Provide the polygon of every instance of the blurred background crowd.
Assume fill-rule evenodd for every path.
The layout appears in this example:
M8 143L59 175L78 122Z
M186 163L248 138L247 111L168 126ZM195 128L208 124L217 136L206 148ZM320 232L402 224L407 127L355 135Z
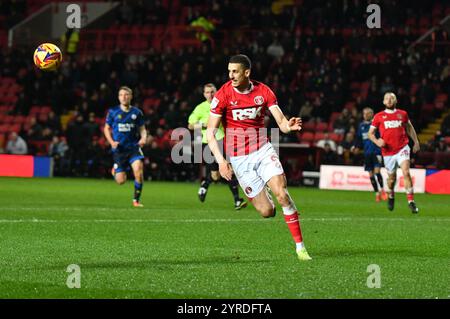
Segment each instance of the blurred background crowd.
M64 52L64 62L57 72L45 73L35 68L31 56L33 48L1 46L0 55L0 148L3 153L49 155L55 158L55 175L107 177L112 163L110 149L101 133L107 109L118 104L117 89L125 84L133 89L133 104L143 110L149 135L144 149L146 179L193 180L199 176L195 165L175 165L170 158L171 145L170 134L176 127L186 127L189 114L197 104L203 101L202 84L213 82L218 88L227 81L227 63L229 56L238 53L247 54L253 61L252 78L268 84L276 93L280 106L287 117L301 116L306 127L298 134L282 135L280 143L295 143L320 150L301 161L284 163L293 184L303 170L318 170L320 164L362 165L362 156L351 151L364 107L371 107L376 112L383 110L382 100L384 92L393 90L397 95L399 107L407 110L422 142L422 152L412 160L415 167L449 168L450 122L448 99L450 92L450 58L447 32L443 29L434 33L433 43L413 44L417 39L446 15L450 14L450 5L431 1L391 1L382 3L382 29L367 29L367 1L284 1L287 5L277 5L278 1L247 1L243 4L231 1L121 1L111 28L123 31L115 47L108 50L87 50L89 39L81 30L77 43L67 52L70 32L60 45ZM133 36L146 28L168 28L172 25L194 27L194 36L189 44L178 41L140 47ZM6 30L22 20L32 12L29 1L2 1L0 5L0 26ZM274 119L268 119L269 127L276 127Z

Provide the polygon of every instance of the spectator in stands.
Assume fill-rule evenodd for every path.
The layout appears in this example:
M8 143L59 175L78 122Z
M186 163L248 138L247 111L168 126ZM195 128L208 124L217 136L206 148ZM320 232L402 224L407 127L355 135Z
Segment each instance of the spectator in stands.
M443 137L444 136L450 136L450 114L448 114L444 119L441 125L441 129Z
M343 160L345 165L351 165L352 163L352 154L351 149L354 144L354 138L355 134L352 132L347 132L345 136L345 138L339 146L338 149L338 154L343 156Z
M384 94L386 92L390 92L395 91L395 88L393 83L392 82L392 78L389 76L387 76L384 81L381 85L380 90L380 94Z
M42 126L38 123L36 117L31 117L30 119L29 126L29 130L26 132L27 136L28 137L26 137L28 141L35 140L41 140L42 138L42 134L43 130Z
M328 165L334 165L339 164L339 160L337 155L333 149L332 149L330 144L329 143L325 143L323 148L323 152L321 162L321 164Z
M283 57L285 53L283 46L282 46L277 38L275 38L273 42L267 47L267 51L266 49L268 55L273 57L274 58L279 59Z
M85 138L88 140L92 140L94 136L99 136L100 128L96 121L95 116L95 115L92 111L88 116L88 121L83 124L84 128L84 131L86 135Z
M424 103L428 104L433 103L436 95L433 87L426 78L423 78L420 85L418 90L417 93L418 98Z
M55 176L65 176L69 171L70 163L69 154L69 148L64 137L59 138L58 136L54 136L50 145L49 146L49 156L53 157L55 170Z
M98 137L94 136L91 140L91 142L88 146L86 153L86 165L84 173L88 176L96 177L100 177L101 173L99 169L101 164L103 163L107 153L106 150L101 147L98 142Z
M309 121L311 119L312 115L313 107L309 101L306 101L302 106L299 113L299 117L303 119L302 120L304 123Z
M325 133L324 136L324 138L318 141L316 145L318 147L325 149L325 145L329 144L328 145L328 147L330 147L333 152L336 152L337 148L335 141L331 140L328 133Z
M85 129L83 123L83 118L80 114L76 116L75 121L70 122L68 126L66 135L68 144L71 151L71 167L75 175L80 176L83 174L83 169L85 165L87 148L89 140L86 139L86 134Z
M317 166L313 155L311 154L309 154L306 162L303 166L303 171L317 171L319 170Z
M50 111L48 114L48 118L47 119L43 124L44 128L49 128L54 136L56 135L60 135L62 130L59 116L56 115L54 111Z
M19 136L16 132L11 132L13 133L10 133L8 141L5 149L6 153L10 154L21 155L27 154L28 150L27 144L23 138Z
M436 151L439 152L445 152L449 151L449 148L446 142L444 137L441 137L439 140L438 144L436 146Z
M344 134L349 128L350 122L349 124L349 119L345 117L344 112L342 112L334 122L333 125L334 133L339 134Z

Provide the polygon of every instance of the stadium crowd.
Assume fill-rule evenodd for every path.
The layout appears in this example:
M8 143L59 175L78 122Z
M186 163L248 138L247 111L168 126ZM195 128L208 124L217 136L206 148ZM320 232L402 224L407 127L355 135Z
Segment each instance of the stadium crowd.
M407 23L418 10L431 13L434 7L429 2L413 1L403 13L395 12L395 19L391 19L398 1L389 2L383 9L383 28L371 30L365 27L365 1L346 1L347 6L339 7L336 1L301 2L300 6L287 6L277 15L271 9L271 1L251 1L239 6L230 1L180 1L190 9L185 24L204 13L216 23L215 46L205 43L197 48L189 47L178 49L166 47L162 52L152 49L140 54L129 54L119 48L109 54L75 55L66 57L58 73L45 73L36 69L30 58L30 48L4 49L0 51L0 77L13 77L21 88L14 108L9 115L26 117L27 121L15 137L12 133L10 140L22 138L29 154L47 154L55 158L55 174L77 176L108 176L112 162L109 148L101 132L107 109L118 104L117 91L122 84L133 88L133 103L144 111L146 127L149 133L148 142L144 149L146 179L196 180L198 171L193 165L175 165L170 158L171 141L169 136L174 128L187 126L187 118L192 110L202 99L202 84L213 81L219 88L227 79L226 64L229 56L236 53L246 53L253 59L252 78L270 84L279 99L279 104L287 116L301 116L304 122L330 123L323 139L311 143L321 148L321 163L334 164L361 164L362 158L351 151L363 107L371 107L377 112L383 109L382 96L385 91L396 91L400 107L406 108L418 132L444 111L432 106L439 94L450 95L450 60L448 47L423 47L412 50L406 50L417 37ZM169 10L156 0L152 10L142 10L143 1L131 2L124 1L117 14L117 24L166 24L169 18ZM449 151L445 136L450 136L450 117L448 116L433 141L421 141L428 151ZM303 168L292 162L289 169L295 174L304 169L317 170L317 163L309 157ZM281 143L302 143L302 134L282 135ZM235 33L234 41L229 45L222 47L224 29ZM242 26L255 30L250 38L240 35L237 30ZM36 106L51 106L50 110L32 112ZM328 133L337 133L341 138L333 140ZM269 126L275 127L274 119L269 119ZM432 105L431 109L424 109L424 105ZM9 10L1 6L2 13Z

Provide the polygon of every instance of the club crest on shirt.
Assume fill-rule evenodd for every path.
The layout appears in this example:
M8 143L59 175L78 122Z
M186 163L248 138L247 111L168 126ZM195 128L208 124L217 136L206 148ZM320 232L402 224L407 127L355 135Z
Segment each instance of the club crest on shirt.
M402 115L401 114L397 114L397 117L398 119L402 119Z
M132 114L131 117L134 121L137 117L136 114Z
M122 119L122 115L120 114L116 117L120 120Z
M257 105L262 105L264 102L264 98L261 96L256 96L254 99L254 103Z

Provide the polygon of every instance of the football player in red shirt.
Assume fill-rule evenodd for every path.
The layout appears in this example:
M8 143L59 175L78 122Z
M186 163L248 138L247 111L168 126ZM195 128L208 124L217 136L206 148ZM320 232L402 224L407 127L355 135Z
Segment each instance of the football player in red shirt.
M230 180L234 171L242 188L262 217L268 218L275 216L275 207L268 189L268 186L282 207L285 220L296 244L297 257L301 260L311 260L304 245L296 206L287 189L287 184L283 169L277 153L267 138L264 120L267 109L271 112L282 132L287 133L301 130L302 123L300 118L292 118L288 121L280 109L275 95L269 87L262 83L250 79L251 67L251 60L246 55L235 55L230 58L228 66L229 79L216 94L211 104L211 112L208 123L207 135L209 146L219 165L219 172L226 180ZM230 161L226 160L219 147L214 133L222 121L225 132L224 149Z
M420 146L415 129L410 121L406 111L396 108L397 100L395 94L391 92L387 92L384 96L383 104L386 106L385 110L376 114L368 133L369 138L378 146L381 148L385 166L388 173L388 179L387 183L389 195L388 202L388 210L394 210L394 189L396 181L396 175L397 167L401 168L404 178L405 188L409 207L413 213L418 213L418 209L414 199L413 185L410 173L410 151L408 135L410 136L414 143L412 152L416 153L420 150ZM374 132L378 129L380 133L380 138L376 139Z

